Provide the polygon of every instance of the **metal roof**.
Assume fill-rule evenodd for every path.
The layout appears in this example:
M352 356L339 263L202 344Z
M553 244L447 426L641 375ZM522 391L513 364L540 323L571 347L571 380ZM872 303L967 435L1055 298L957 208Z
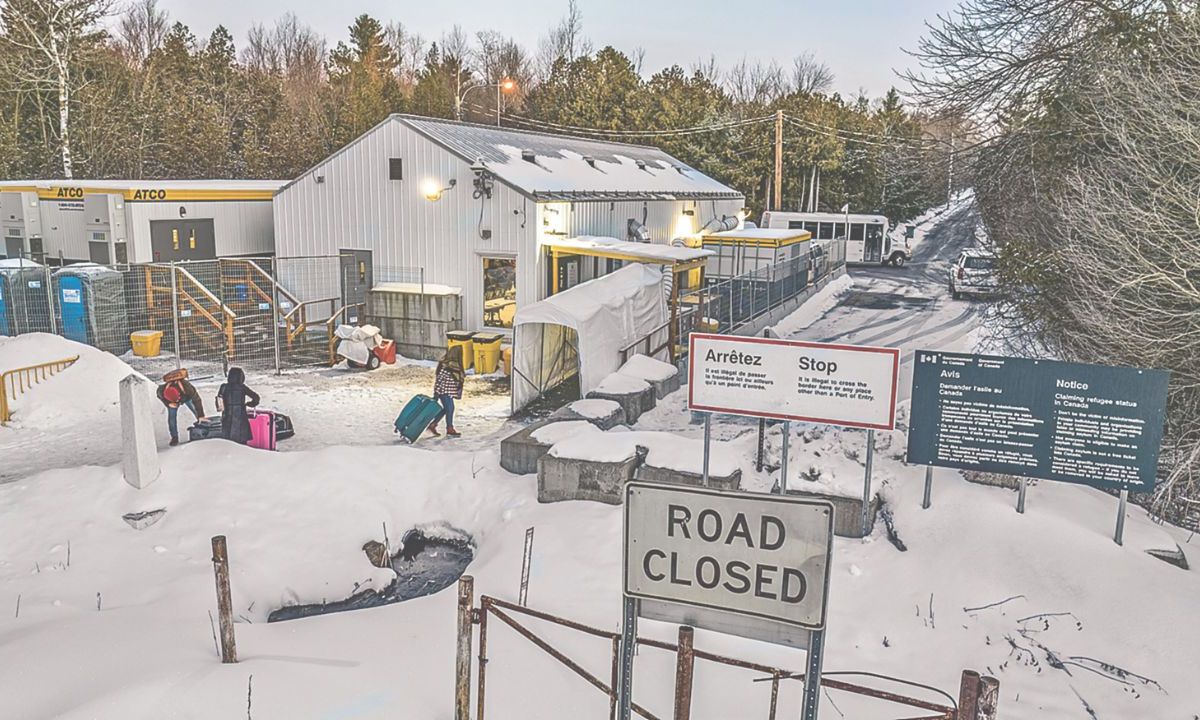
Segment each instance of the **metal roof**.
M470 163L481 162L498 179L537 200L638 199L685 199L740 198L742 194L655 147L503 128L408 115L394 115L400 122Z

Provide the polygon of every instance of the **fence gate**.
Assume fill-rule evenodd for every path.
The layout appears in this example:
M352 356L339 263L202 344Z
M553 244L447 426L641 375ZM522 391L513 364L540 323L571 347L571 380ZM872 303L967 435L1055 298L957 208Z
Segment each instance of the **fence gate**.
M487 666L494 658L488 658L489 619L494 618L541 650L609 698L609 720L617 718L617 686L620 634L581 623L485 595L480 596L478 608L474 604L474 585L472 576L462 576L458 588L455 720L486 720L487 714ZM950 694L915 683L865 672L826 673L821 679L821 688L871 698L905 707L896 720L996 720L1000 682L967 669L962 675L957 702ZM673 717L678 720L690 715L693 663L698 660L740 669L759 676L753 682L769 683L769 705L765 720L776 720L781 682L787 681L803 682L803 673L694 649L691 645L691 628L683 627L680 633L680 642L672 643L641 637L636 638L637 646L676 654L675 707ZM611 650L611 668L608 677L598 677L524 624L529 619L541 621L607 642ZM945 701L933 702L842 680L843 676L870 677L941 694ZM646 720L666 720L637 703L632 702L633 714ZM473 719L471 711L471 677L473 664L476 672L476 694ZM478 626L478 654L472 658L474 626Z

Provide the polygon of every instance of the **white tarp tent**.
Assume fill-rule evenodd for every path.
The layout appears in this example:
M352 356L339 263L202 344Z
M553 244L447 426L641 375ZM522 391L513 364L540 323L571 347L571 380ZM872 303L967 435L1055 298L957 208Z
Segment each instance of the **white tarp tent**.
M518 310L514 322L512 396L512 410L516 411L578 373L581 397L598 385L603 378L619 369L621 350L650 335L661 334L664 340L650 346L665 345L668 317L661 269L643 264L631 264L615 272L584 283Z

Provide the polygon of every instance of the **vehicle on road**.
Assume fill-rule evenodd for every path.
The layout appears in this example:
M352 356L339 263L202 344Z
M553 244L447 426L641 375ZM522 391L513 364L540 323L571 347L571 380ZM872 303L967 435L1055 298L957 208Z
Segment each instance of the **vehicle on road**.
M889 223L887 217L878 215L768 211L763 213L760 226L764 228L791 229L802 229L810 231L814 240L846 239L846 263L851 264L877 264L901 267L911 259L906 239L904 245L894 242L889 232Z
M980 297L993 296L999 293L999 284L996 269L996 257L994 253L981 248L969 248L962 251L957 259L951 267L949 281L949 290L954 299L961 299L965 294Z

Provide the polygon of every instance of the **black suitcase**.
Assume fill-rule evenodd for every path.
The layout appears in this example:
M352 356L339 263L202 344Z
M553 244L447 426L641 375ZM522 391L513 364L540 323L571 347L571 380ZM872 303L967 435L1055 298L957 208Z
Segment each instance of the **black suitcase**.
M198 421L188 429L189 435L189 439L192 441L222 437L221 417L209 417Z
M272 411L274 412L276 430L276 441L290 438L295 435L294 427L290 417L276 411Z

